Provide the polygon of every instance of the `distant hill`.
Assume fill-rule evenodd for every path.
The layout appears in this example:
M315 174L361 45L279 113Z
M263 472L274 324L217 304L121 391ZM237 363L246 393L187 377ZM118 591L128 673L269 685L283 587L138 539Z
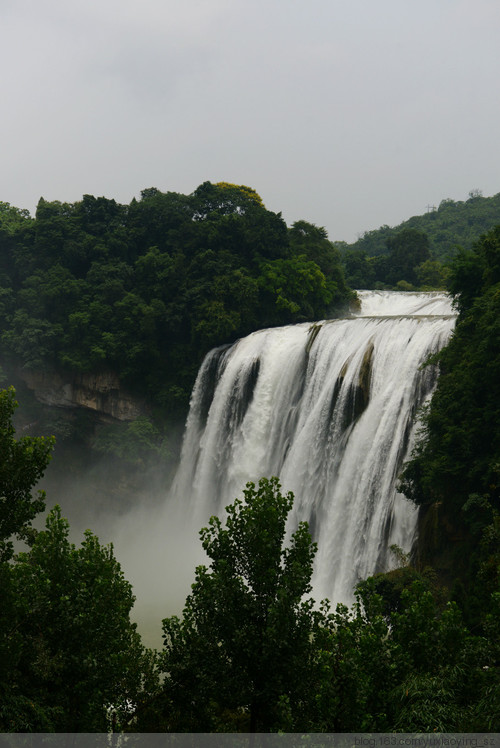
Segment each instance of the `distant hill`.
M419 216L414 216L397 226L391 227L384 225L378 229L366 232L353 244L335 243L342 253L349 251L362 251L369 257L389 254L387 240L406 229L414 229L427 234L432 258L442 261L446 261L455 255L457 246L470 249L474 242L483 234L500 223L500 192L491 197L483 197L479 190L473 190L466 201L456 201L444 198L438 206Z

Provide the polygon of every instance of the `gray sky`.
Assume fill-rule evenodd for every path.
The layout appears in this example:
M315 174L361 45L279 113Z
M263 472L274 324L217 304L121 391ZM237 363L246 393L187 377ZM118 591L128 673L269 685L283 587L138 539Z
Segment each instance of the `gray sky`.
M0 199L33 212L39 198L72 202L89 193L127 203L145 187L191 193L202 181L227 181L255 187L270 210L281 211L288 224L301 218L326 227L332 240L352 241L363 232L385 224L394 225L447 198L466 200L470 189L481 189L486 197L500 192L500 0L0 0L0 57L2 68L0 134Z

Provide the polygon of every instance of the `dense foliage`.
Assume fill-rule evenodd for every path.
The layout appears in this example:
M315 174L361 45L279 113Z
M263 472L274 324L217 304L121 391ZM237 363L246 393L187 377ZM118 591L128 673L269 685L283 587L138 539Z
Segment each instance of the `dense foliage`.
M26 212L0 202L0 354L26 368L79 372L111 370L119 374L122 383L149 399L162 412L184 411L198 366L204 354L212 347L229 342L257 328L324 317L348 303L352 296L345 284L337 252L324 231L302 220L289 229L280 215L267 210L254 189L223 183L204 183L190 195L148 189L126 206L111 199L86 195L74 205L40 199L34 220Z
M347 282L354 288L370 288L399 287L402 291L412 288L446 288L448 280L448 263L457 253L460 247L469 251L483 233L491 229L500 222L500 194L485 199L478 191L472 191L467 201L442 200L438 208L433 207L425 214L413 217L395 227L385 225L378 229L366 232L354 244L337 243L336 246L340 249Z
M9 650L13 660L8 675L9 688L0 722L10 731L31 730L65 732L106 732L111 724L111 708L122 724L140 693L147 659L134 624L130 622L129 615L134 601L131 586L125 579L110 547L103 547L89 530L79 549L68 541L68 526L57 506L47 517L46 530L39 533L28 552L19 554L11 570L11 591L15 601L11 613ZM26 711L26 701L32 706Z
M11 422L17 405L14 388L6 390L0 390L0 563L9 560L13 552L12 537L27 539L30 535L31 522L45 506L44 493L40 490L34 498L32 490L42 476L50 460L54 440L41 437L24 437L18 441L14 437L15 430Z
M364 251L369 256L383 255L388 254L387 239L406 229L416 230L427 234L433 256L440 260L448 259L454 255L458 245L470 250L479 237L500 222L500 193L490 197L483 197L479 191L473 189L465 201L455 201L451 199L443 199L437 208L433 206L424 214L412 217L395 227L383 226L378 229L366 232L354 243L346 246L350 249Z
M9 732L106 732L114 719L123 724L127 720L133 704L140 703L145 686L154 679L154 657L142 647L139 636L129 617L134 600L130 584L126 581L110 546L103 547L91 532L87 531L80 549L68 541L69 528L58 507L48 514L45 531L37 532L28 523L45 507L43 494L30 501L32 486L43 473L50 454L51 442L40 438L14 439L11 418L14 406L13 391L0 391L1 414L0 435L3 447L0 460L0 511L3 556L0 561L0 731ZM29 548L12 558L11 536L24 537Z
M283 711L294 711L311 686L314 666L311 636L316 620L311 601L302 601L303 596L309 592L315 548L305 522L291 536L289 547L283 548L287 517L293 502L292 494L281 495L279 482L275 479L262 479L257 487L251 483L247 484L244 502L238 500L227 508L226 528L216 516L210 520L209 527L201 531L202 544L211 562L210 567L198 567L192 591L186 602L182 621L175 617L164 620L165 646L163 667L167 675L164 686L165 700L171 711L165 716L170 731L210 732L232 727L230 714L239 714L242 726L248 731L267 732L283 725Z
M357 586L357 603L350 609L339 604L334 612L326 600L317 608L308 595L316 547L304 522L289 537L285 527L294 496L282 494L277 479L262 479L257 486L248 483L243 498L228 506L225 525L214 516L200 535L211 566L200 566L181 619L174 617L164 620L165 648L159 656L144 649L129 616L134 598L110 547L103 547L89 530L79 549L68 541L68 526L57 507L48 514L45 531L28 533L29 549L0 564L0 730L11 732L102 732L110 729L146 732L246 731L326 732L492 732L500 730L500 581L500 523L497 519L483 534L483 553L478 571L485 593L472 631L457 601L445 603L447 592L440 589L432 569L418 571L396 547L400 568L369 579ZM17 499L10 482L4 505L15 506ZM30 443L19 441L20 448L30 457ZM37 458L41 473L46 459L42 451Z
M432 257L429 240L426 233L415 229L405 229L386 238L386 254L369 257L364 250L346 250L342 259L347 280L354 288L395 288L402 291L417 289L424 290L443 288L447 285L448 269L446 265Z
M317 609L307 596L315 551L306 523L301 523L285 548L285 527L293 496L281 494L278 481L262 479L258 486L247 484L244 502L237 500L228 508L225 527L215 516L200 534L211 565L197 568L196 581L186 602L182 621L176 617L164 620L165 648L160 662L166 678L153 699L147 715L138 715L137 728L147 731L195 732L199 731L374 732L482 732L499 730L500 681L497 664L500 653L500 590L493 594L488 608L483 611L481 635L471 633L456 602L445 603L432 570L416 571L396 547L395 551L404 565L392 572L368 579L357 587L357 602L351 610L339 604L334 612L326 600Z
M432 361L439 362L440 374L437 390L425 418L424 434L413 460L405 471L405 491L417 504L427 504L438 501L452 502L454 510L461 507L472 492L488 493L494 506L500 510L500 233L498 227L482 238L471 252L460 254L454 263L451 285L459 311L457 326L450 342Z
M500 507L500 226L482 237L472 251L459 253L452 267L451 286L460 315L451 342L432 360L441 367L438 385L430 406L424 414L421 438L403 474L402 487L407 496L423 507L420 548L422 557L439 567L449 576L449 583L456 577L459 589L465 584L465 593L456 592L458 597L465 595L471 616L477 617L477 607L487 604L491 593L498 590L500 575L498 512Z

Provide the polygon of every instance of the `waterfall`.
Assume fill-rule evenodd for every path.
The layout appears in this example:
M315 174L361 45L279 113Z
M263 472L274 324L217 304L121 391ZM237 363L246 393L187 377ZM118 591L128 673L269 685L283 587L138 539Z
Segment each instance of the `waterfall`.
M368 575L388 568L391 543L410 549L416 528L416 509L397 492L397 477L414 441L416 413L436 384L436 367L420 368L427 358L446 344L455 322L450 299L441 293L409 293L362 291L360 313L347 318L261 330L228 346L212 350L203 362L193 391L180 464L173 488L175 498L200 527L213 514L222 514L224 507L240 495L247 481L278 475L285 491L294 491L295 500L291 527L306 519L319 547L313 581L314 597L351 603L354 584Z

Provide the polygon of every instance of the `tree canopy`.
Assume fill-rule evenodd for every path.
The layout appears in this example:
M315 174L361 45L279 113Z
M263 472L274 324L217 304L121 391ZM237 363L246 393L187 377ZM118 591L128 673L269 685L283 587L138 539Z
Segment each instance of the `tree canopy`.
M69 526L57 507L48 514L45 530L38 533L29 551L19 554L11 570L10 590L15 600L8 639L11 662L6 696L5 683L1 685L5 700L0 725L9 731L69 732L107 732L111 724L110 709L118 718L118 725L126 722L141 691L147 659L134 623L130 621L129 615L135 599L110 546L101 546L92 532L87 531L79 549L68 541Z
M108 198L86 195L74 204L39 199L35 218L4 203L0 204L0 353L5 363L37 370L81 372L111 370L118 374L123 385L149 399L157 413L184 414L196 373L204 354L213 346L229 343L257 328L322 318L347 305L353 296L345 284L339 256L323 230L303 221L288 229L280 214L267 210L256 190L243 185L205 182L189 195L149 188L127 206Z
M484 197L477 190L470 192L467 200L457 201L448 198L441 200L438 206L429 206L426 212L421 215L414 216L393 227L384 225L377 229L364 232L357 241L345 247L346 249L363 251L369 256L388 255L388 239L406 229L413 229L428 235L432 256L441 261L452 259L459 245L468 250L484 234L500 222L500 192L491 197Z
M170 730L211 731L221 726L225 710L248 715L247 730L266 732L279 727L283 709L295 708L297 702L306 693L313 667L311 638L315 623L311 600L302 600L310 591L313 558L316 550L305 523L301 523L285 548L286 520L294 499L291 494L282 495L278 479L260 479L258 487L249 482L244 492L244 501L238 500L228 507L225 527L215 516L200 533L203 547L211 562L209 567L201 566L196 569L196 580L184 608L182 620L176 617L164 620L165 648L162 664L166 674L165 695L172 707Z
M24 437L16 439L12 419L17 403L14 390L11 386L8 390L0 390L0 562L9 560L13 552L12 538L27 539L30 535L31 521L45 508L45 493L39 490L35 496L32 495L32 490L42 476L49 462L54 442L52 438L36 437Z
M424 430L413 459L404 472L404 487L407 494L418 504L427 504L442 500L452 503L455 508L463 505L471 492L487 492L496 508L500 509L500 476L497 468L500 463L500 326L500 226L482 238L471 252L459 254L453 265L450 285L460 312L455 332L450 342L432 361L440 366L438 386L424 420Z
M469 611L469 620L476 624L481 606L489 605L490 595L498 591L500 581L498 519L500 502L500 226L481 237L471 252L459 254L453 264L450 286L454 293L459 315L454 335L447 346L429 362L439 366L440 376L430 405L423 414L422 431L413 453L402 474L401 488L412 501L421 506L419 551L422 561L435 565L450 586L455 582L455 595Z
M154 681L154 657L144 649L129 615L135 599L110 546L101 546L97 538L88 530L79 549L68 541L69 527L56 506L48 515L45 530L37 532L30 523L45 508L45 495L40 491L34 498L31 491L45 471L53 444L53 439L23 437L16 441L11 420L15 405L15 392L11 389L0 391L0 612L0 732L106 732L110 724L109 709L113 709L119 724L126 722L132 707L140 702L146 680ZM24 539L28 549L13 556L12 537Z
M178 732L216 731L220 732L263 731L346 733L353 732L449 732L498 730L500 683L495 663L500 653L498 635L498 586L482 609L479 635L471 632L456 601L447 602L432 569L418 569L410 565L408 557L395 546L398 568L363 581L356 590L357 603L350 609L340 603L333 611L327 600L316 606L308 596L315 548L305 523L286 539L286 520L294 496L282 495L277 478L247 484L243 499L227 507L226 522L214 517L200 535L211 565L198 567L191 594L187 598L182 619L175 616L164 621L165 647L160 663L166 678L153 700L147 722L138 722L138 728Z
M490 198L483 197L479 191L473 190L466 201L442 200L437 208L433 206L423 215L413 217L395 227L383 226L378 229L366 232L353 244L335 243L341 252L343 265L347 282L354 288L373 288L396 287L402 290L418 289L447 288L449 279L449 262L461 251L469 252L482 235L500 223L500 193Z

